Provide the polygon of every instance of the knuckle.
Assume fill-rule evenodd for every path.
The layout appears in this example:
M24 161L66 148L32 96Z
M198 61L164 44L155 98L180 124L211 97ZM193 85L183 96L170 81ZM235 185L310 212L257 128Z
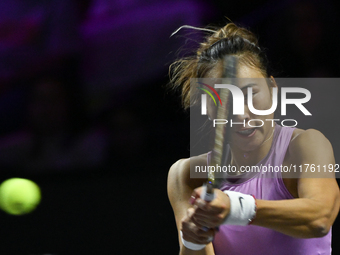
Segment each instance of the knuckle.
M221 211L223 211L227 209L227 205L226 204L222 204L220 207Z
M219 214L218 216L217 214L217 221L219 222L223 220L224 220L225 216L223 214Z
M211 229L208 233L210 235L208 236L214 237L215 235L215 231Z
M191 238L184 232L182 232L183 239L185 240L189 240Z
M195 230L194 234L198 237L201 237L202 235L202 233L200 229L195 229Z
M188 224L189 226L188 222L184 221L182 221L181 226L182 229L188 229Z
M202 230L196 227L193 229L193 233L197 236L201 236L202 234Z

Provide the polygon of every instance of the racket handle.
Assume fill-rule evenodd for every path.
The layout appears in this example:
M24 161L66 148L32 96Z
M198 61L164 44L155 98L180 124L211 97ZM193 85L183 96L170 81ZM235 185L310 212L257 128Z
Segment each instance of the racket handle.
M201 198L203 198L206 202L210 202L211 201L215 198L215 193L212 184L208 182L203 187L203 192L201 194ZM208 231L209 228L205 227L203 227L204 232L205 231ZM219 231L219 227L216 227L215 230L218 231Z
M211 183L207 183L203 186L203 190L201 194L201 198L206 201L208 202L212 201L215 197L214 191L213 187Z

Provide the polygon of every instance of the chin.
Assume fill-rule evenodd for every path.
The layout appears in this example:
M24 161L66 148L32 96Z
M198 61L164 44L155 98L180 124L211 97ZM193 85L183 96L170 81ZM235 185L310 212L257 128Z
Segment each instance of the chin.
M241 143L243 144L238 143L237 146L241 151L250 153L251 152L255 150L261 146L259 145L261 144L252 142L250 143Z
M237 140L232 144L236 144L236 145L241 151L250 153L251 152L259 148L262 144L263 140L256 137L250 141L241 141Z

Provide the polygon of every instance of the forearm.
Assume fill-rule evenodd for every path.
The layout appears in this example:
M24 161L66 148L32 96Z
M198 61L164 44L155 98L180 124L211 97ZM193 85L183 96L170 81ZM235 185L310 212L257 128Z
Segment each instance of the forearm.
M300 198L296 199L284 200L277 201L257 200L257 212L256 217L252 224L272 229L290 236L301 238L311 238L320 237L326 235L334 221L338 210L338 208L330 208L325 206L323 202L316 200L304 198ZM334 202L334 207L337 205Z

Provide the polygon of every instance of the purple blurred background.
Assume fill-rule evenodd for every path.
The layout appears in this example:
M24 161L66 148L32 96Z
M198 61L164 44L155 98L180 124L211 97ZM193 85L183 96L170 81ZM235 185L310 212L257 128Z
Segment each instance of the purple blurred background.
M273 74L277 77L339 77L339 11L335 1L325 0L300 1L284 0L237 1L199 0L166 1L110 0L14 0L0 2L0 151L1 181L16 176L33 179L42 187L43 201L34 213L20 217L11 216L0 211L2 244L0 254L101 254L105 253L124 254L178 254L178 245L174 218L166 193L167 170L179 158L189 156L189 117L180 107L179 95L166 89L168 65L176 58L193 50L204 34L185 30L170 38L171 33L184 24L196 26L224 25L229 19L250 29L259 35L260 45L266 48ZM320 130L332 141L337 160L340 151L339 136L337 132L338 118L331 127L319 123L312 127ZM340 229L336 221L333 241ZM334 242L334 254L338 254L340 249ZM340 91L326 91L320 88L320 93L336 93ZM337 107L336 102L329 107ZM310 128L307 124L301 128Z

